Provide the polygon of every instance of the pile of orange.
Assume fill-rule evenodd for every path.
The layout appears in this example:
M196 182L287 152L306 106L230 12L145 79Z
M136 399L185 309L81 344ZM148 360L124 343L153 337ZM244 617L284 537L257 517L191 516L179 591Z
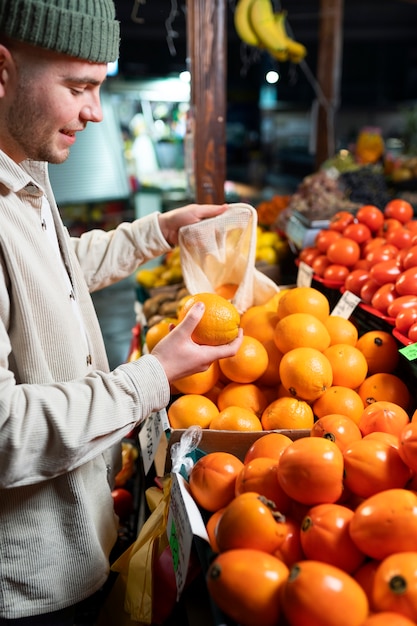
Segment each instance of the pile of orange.
M326 296L314 287L296 287L278 292L266 303L250 307L238 318L232 301L216 294L198 294L187 298L179 314L178 322L198 299L204 300L206 312L198 327L199 342L208 343L220 338L226 342L236 335L238 326L242 328L244 335L242 345L234 356L219 360L206 371L175 382L173 386L173 394L185 394L181 398L182 420L176 415L173 422L170 414L177 413L175 400L168 411L168 417L177 428L185 428L191 424L195 413L195 424L204 423L206 428L243 431L294 429L310 429L315 420L330 414L341 414L358 423L365 408L374 402L386 401L398 404L409 413L412 408L412 396L406 384L395 372L399 361L398 346L393 336L385 331L371 330L360 335L353 321L330 313L330 305ZM198 395L204 412L207 397L215 404L220 414L209 423L199 416ZM221 292L232 297L236 286L227 284ZM166 323L161 329L168 333Z

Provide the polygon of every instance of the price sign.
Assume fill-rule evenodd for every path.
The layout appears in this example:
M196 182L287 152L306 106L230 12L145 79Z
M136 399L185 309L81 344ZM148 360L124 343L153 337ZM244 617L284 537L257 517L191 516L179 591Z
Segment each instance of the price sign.
M177 587L177 598L178 600L185 585L188 569L193 537L195 535L209 541L206 529L203 520L196 504L189 492L187 484L181 474L173 473L167 527L167 534L173 558L174 569Z
M331 315L339 316L348 319L359 302L362 299L351 292L347 290L341 297L331 313Z
M414 343L399 349L399 351L408 361L412 361L416 359L417 359L417 343Z
M144 468L145 476L149 471L155 458L155 457L164 427L164 420L166 415L166 411L164 408L163 410L152 413L145 421L139 433L139 441Z
M308 265L304 262L300 262L298 269L296 283L297 287L307 287L311 286L312 281L313 277L313 271L312 267Z

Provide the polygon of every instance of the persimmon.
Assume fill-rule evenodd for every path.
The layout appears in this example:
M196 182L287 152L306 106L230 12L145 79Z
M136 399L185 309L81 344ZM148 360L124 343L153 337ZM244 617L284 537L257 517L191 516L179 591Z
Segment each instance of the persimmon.
M349 533L349 525L354 513L348 507L335 503L327 503L314 506L308 512L302 522L300 532L301 546L306 558L325 562L340 568L348 573L354 572L365 560L365 554L357 548Z
M235 487L235 495L239 495L247 492L255 492L265 497L273 502L275 506L281 513L285 513L289 507L289 497L282 488L278 478L278 465L279 461L273 458L263 457L259 457L245 463L237 477Z
M349 528L351 536L357 547L370 557L374 559L381 560L396 552L417 551L417 494L407 489L388 489L367 498L356 508Z
M391 611L404 616L416 623L417 619L417 551L411 551L409 552L397 552L386 557L380 564L376 570L374 579L373 590L373 601L376 611Z
M414 420L403 427L398 437L399 443L399 453L402 459L413 472L417 472L417 421Z
M295 564L290 570L289 576L282 586L281 601L284 614L290 626L311 626L315 624L322 626L361 626L368 614L369 607L366 594L354 578L339 568L316 560L304 560Z
M332 385L317 399L313 402L313 411L316 417L320 418L329 414L336 413L342 414L351 419L357 424L364 408L363 401L356 390L346 387L338 385Z
M226 452L217 451L206 454L196 461L189 475L189 485L191 493L198 505L210 512L214 512L223 507L233 500L235 493L235 485L237 477L244 464L236 455Z
M245 455L243 462L247 463L255 458L262 457L267 457L279 460L283 451L287 446L292 444L292 439L283 433L272 432L261 436L251 444Z
M358 582L365 592L367 596L369 605L370 611L374 610L372 595L373 591L373 584L376 570L380 563L380 561L375 559L371 559L369 558L363 562L352 575L357 582Z
M387 401L376 401L365 407L358 424L360 430L363 436L375 431L391 433L398 436L403 429L410 421L408 414L404 408L395 403Z
M361 431L355 421L345 415L334 413L330 413L319 418L315 421L310 431L310 436L315 437L323 437L336 443L342 452L352 442L361 439L362 437Z
M405 382L395 374L381 372L368 376L358 388L357 391L361 398L365 407L374 402L379 401L384 401L391 402L398 405L407 411L411 404L411 394Z
M404 488L411 476L410 468L403 462L397 449L387 442L382 440L367 438L363 438L352 443L343 451L344 465L344 483L351 492L365 498L387 489Z
M301 546L300 527L300 522L286 514L283 518L279 519L279 523L284 527L284 538L277 550L273 551L273 555L280 559L289 567L293 566L296 562L305 558L305 556Z
M272 554L277 549L285 536L285 530L278 521L282 515L278 510L273 502L255 492L245 492L235 497L226 507L218 521L215 533L217 544L220 552L238 548L245 548L258 549Z
M415 625L415 622L396 612L388 611L382 611L368 616L368 618L363 622L361 626L411 626Z
M312 505L329 502L336 502L343 493L343 454L335 443L324 438L312 437L305 437L296 440L283 451L278 467L278 478L285 492L293 499L303 504Z
M208 519L206 523L206 529L209 540L210 546L214 553L218 553L219 551L216 538L215 531L218 521L223 513L226 507L222 507L222 508L212 513Z
M356 346L364 355L368 364L368 374L370 375L381 372L388 373L393 373L399 362L398 344L392 334L381 330L370 330L361 335L358 340Z
M281 613L280 595L282 586L288 575L288 568L284 563L275 557L262 551L250 549L234 549L217 555L210 565L206 577L207 586L210 596L221 610L242 626L277 626Z

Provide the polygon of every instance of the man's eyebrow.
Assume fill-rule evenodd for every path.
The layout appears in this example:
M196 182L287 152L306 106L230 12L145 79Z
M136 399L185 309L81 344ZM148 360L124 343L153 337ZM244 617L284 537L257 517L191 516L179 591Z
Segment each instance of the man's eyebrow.
M98 86L102 85L104 81L100 81L96 79L89 76L74 76L68 75L63 77L65 82L75 84L88 84L94 86Z

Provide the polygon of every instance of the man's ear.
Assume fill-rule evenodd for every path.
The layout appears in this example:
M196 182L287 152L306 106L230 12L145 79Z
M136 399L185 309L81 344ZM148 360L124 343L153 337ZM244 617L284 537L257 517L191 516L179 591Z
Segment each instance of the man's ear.
M1 44L0 45L0 98L4 95L10 76L10 67L13 62L10 52L8 48Z

